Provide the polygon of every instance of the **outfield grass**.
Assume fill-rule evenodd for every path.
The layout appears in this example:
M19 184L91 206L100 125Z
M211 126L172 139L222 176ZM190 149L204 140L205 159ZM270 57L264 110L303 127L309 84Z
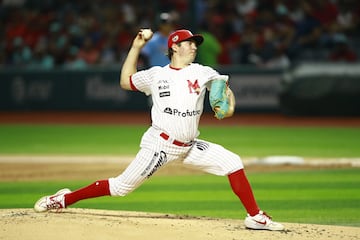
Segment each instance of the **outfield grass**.
M290 222L360 226L359 210L360 194L359 190L360 182L360 169L339 169L335 170L279 172L263 173L252 173L248 174L249 179L253 186L254 192L260 206L271 214L279 221ZM198 175L196 176L176 176L171 177L155 176L132 193L125 197L103 197L79 202L71 207L119 210L160 212L187 215L242 219L245 215L245 211L239 201L231 191L226 178L209 175ZM59 182L0 182L0 208L31 208L36 200L44 194L50 194L65 186L75 189L91 183L85 181Z
M346 157L360 157L360 128L298 127L251 127L247 126L229 127L205 127L201 128L201 138L219 143L242 156L246 156L291 155L307 157L339 158ZM59 154L100 155L135 154L138 150L140 139L146 128L145 126L105 126L53 125L0 125L0 154Z

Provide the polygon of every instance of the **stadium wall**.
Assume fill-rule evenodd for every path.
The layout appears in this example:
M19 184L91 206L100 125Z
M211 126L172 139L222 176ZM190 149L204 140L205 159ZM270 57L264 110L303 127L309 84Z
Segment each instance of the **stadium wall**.
M290 115L360 115L360 65L356 64L352 65L310 64L302 64L286 71L261 69L249 67L230 67L217 69L221 74L230 74L230 85L236 96L237 112L280 112ZM40 70L25 70L9 69L0 71L0 111L39 110L51 110L120 111L124 110L141 111L148 110L150 103L149 98L141 93L122 90L119 86L119 69L94 68L90 70L72 71L59 69L50 71ZM205 111L211 111L207 100L205 102Z

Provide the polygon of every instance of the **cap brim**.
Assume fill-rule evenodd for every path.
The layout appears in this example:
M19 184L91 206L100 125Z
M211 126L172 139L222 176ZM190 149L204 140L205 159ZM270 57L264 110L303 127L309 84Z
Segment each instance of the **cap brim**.
M196 43L197 46L201 45L203 43L204 39L202 35L198 34L194 34L192 37L188 38L188 40L191 39L193 39Z

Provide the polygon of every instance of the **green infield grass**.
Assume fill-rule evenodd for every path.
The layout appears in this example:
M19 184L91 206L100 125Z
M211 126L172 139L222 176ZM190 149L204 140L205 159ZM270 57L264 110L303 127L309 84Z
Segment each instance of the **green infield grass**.
M201 133L200 138L218 143L242 156L258 157L272 155L291 155L307 157L340 158L346 157L351 158L360 156L360 128L299 127L251 127L247 126L229 127L213 127L207 126L200 129ZM138 150L141 137L146 128L145 126L111 126L49 125L0 125L0 154L47 154L112 155L135 154Z

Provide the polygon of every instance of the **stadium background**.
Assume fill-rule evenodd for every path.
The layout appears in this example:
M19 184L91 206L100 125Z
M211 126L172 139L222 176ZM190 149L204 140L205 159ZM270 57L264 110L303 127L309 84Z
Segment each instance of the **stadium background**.
M289 230L283 233L255 232L243 230L242 219L224 222L183 216L177 217L166 214L152 217L147 213L96 211L88 208L109 208L109 200L118 208L124 208L126 200L118 204L119 199L97 199L89 205L78 205L83 209L70 209L64 214L35 215L31 208L34 201L41 195L71 182L75 188L84 184L84 179L93 179L119 173L117 168L127 166L122 156L115 156L111 164L107 163L107 142L114 153L124 143L124 135L115 131L104 137L103 130L115 124L119 129L129 123L144 127L149 123L148 99L141 94L122 91L118 85L119 69L133 37L141 27L157 28L160 12L169 12L175 17L177 27L192 29L193 33L208 30L221 43L221 52L214 67L220 72L230 75L237 102L235 118L220 122L213 118L208 106L202 123L213 124L208 129L217 129L213 125L230 125L244 129L248 136L233 130L231 139L253 137L253 141L244 140L252 149L263 150L262 144L280 147L276 138L284 139L281 133L295 131L288 143L280 144L284 149L300 145L299 136L309 136L302 141L313 149L330 146L327 154L346 152L358 164L356 137L347 132L356 133L360 125L359 42L359 0L248 0L210 1L170 0L159 1L91 0L1 0L0 5L0 101L1 179L0 183L2 202L1 216L3 237L10 239L62 239L66 238L79 239L115 239L121 231L124 238L141 239L145 237L155 239L217 239L221 238L272 239L336 239L358 239L359 227L286 224ZM307 171L307 166L291 166L248 168L260 200L275 214L293 222L360 225L356 213L358 198L356 177L359 170L348 163L338 162L330 167L318 166ZM269 196L279 196L278 189L265 185L269 179L281 179L288 175L286 182L289 186L282 199L269 199ZM84 149L99 149L100 156L83 156L79 147L81 142ZM166 177L175 175L171 167L164 170L165 178L159 177L166 187L173 187ZM150 201L135 194L134 198L152 206L158 200ZM73 148L84 162L78 163L70 153ZM270 130L269 134L254 136L252 131L265 132L265 124ZM315 180L306 187L303 182L313 174ZM326 140L339 146L329 145L325 140L318 140L318 135L329 136ZM146 68L146 58L142 58L138 68ZM140 206L130 198L128 204L136 209ZM297 188L293 177L300 173L300 180ZM176 204L169 200L169 212L173 211ZM224 208L219 194L213 198ZM196 197L202 206L209 200ZM308 198L304 199L297 197L302 190ZM191 204L184 202L185 215ZM215 134L216 140L223 141L227 139ZM271 174L265 171L277 171L281 168L283 172ZM179 178L180 187L188 178ZM152 189L138 194L157 193ZM321 159L322 163L339 159ZM287 202L287 209L277 201ZM209 213L216 215L215 210L209 207ZM320 173L328 176L319 181ZM314 134L305 135L305 129ZM90 125L101 130L95 132ZM135 134L141 135L139 126ZM98 163L93 158L106 161ZM138 141L130 147L136 148ZM64 162L57 162L60 156ZM221 206L216 209L221 213Z
M207 33L215 37L221 46L221 52L216 56L217 62L213 67L220 72L231 75L231 84L237 98L237 112L278 112L289 115L360 115L359 95L360 90L358 57L360 49L359 12L360 7L358 1L344 0L289 1L285 0L201 1L122 1L118 0L100 1L78 1L56 0L43 1L31 0L3 0L0 9L0 100L0 110L129 110L142 111L148 109L148 100L143 96L131 93L126 93L118 88L119 69L132 40L138 29L148 27L157 30L159 23L159 13L166 12L171 15L176 28L188 28L195 32ZM139 63L139 69L147 67L147 60L144 55Z

